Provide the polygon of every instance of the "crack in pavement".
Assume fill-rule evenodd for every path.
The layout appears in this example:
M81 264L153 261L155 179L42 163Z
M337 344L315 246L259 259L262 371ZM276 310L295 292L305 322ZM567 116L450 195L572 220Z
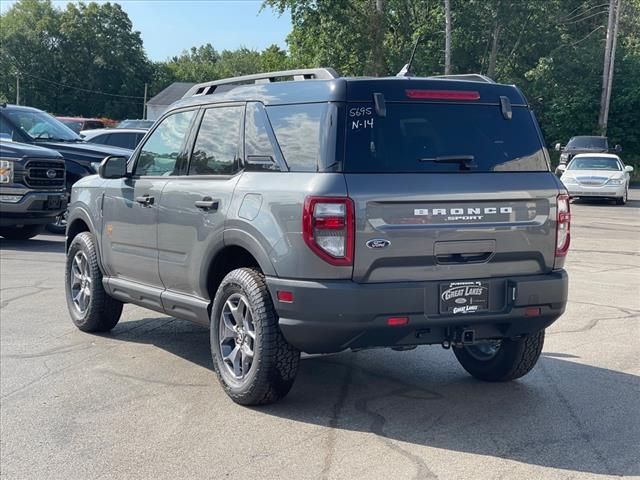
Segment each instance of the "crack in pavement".
M113 370L100 368L95 370L100 373L117 377L133 380L138 382L159 385L167 387L209 387L211 384L179 383L181 382L171 382L159 380L154 380L127 374L121 373Z
M34 289L37 291L33 292L27 293L13 297L12 298L0 301L0 308L5 308L11 303L24 298L27 298L40 293L47 290L53 290L55 287L41 287L41 285L49 279L42 279L32 285L23 287L21 288Z
M55 347L44 351L39 353L19 354L14 354L4 355L3 358L29 359L45 357L55 355L68 353L78 351L86 350L92 347L92 342L84 342L63 346Z
M438 400L444 398L440 393L426 389L422 387L406 383L395 378L382 374L378 371L372 371L352 362L348 365L338 362L328 361L327 363L347 368L348 372L346 376L338 399L333 410L338 414L331 417L336 419L333 426L330 419L329 426L335 429L339 424L339 415L344 408L348 392L346 380L352 381L352 376L349 372L355 371L373 377L378 380L382 379L392 383L400 384L401 388L395 389L389 393L360 398L354 402L355 409L373 419L368 430L375 435L388 448L401 455L414 464L416 471L415 479L430 478L438 478L423 459L401 447L386 434L384 427L388 419L383 415L370 409L369 405L372 401L386 398L397 397L416 400ZM327 478L330 466L326 459L323 471L323 478ZM434 420L432 427L443 417L441 416ZM332 463L333 454L327 458ZM334 443L336 437L332 437Z
M387 422L387 418L383 415L375 411L370 408L370 403L374 401L386 398L397 397L413 399L417 397L408 395L411 389L404 387L386 394L376 395L369 397L364 397L357 400L354 405L357 411L369 416L372 420L368 430L375 434L387 447L409 460L416 468L416 472L413 478L417 480L425 478L438 478L436 474L430 469L424 460L420 456L416 455L401 447L391 440L385 432L384 427ZM435 400L440 397L437 396L432 398L421 398L424 400ZM437 423L440 417L433 423Z
M328 479L334 461L335 451L335 447L337 436L336 427L338 426L341 414L344 408L348 394L349 387L353 378L353 361L350 357L349 365L341 365L346 367L346 372L339 391L338 397L333 405L332 412L328 425L329 429L326 442L326 452L321 475L323 479Z
M607 474L611 474L613 470L609 464L606 456L601 453L596 446L592 438L579 418L570 402L560 389L557 383L547 369L545 362L540 362L540 370L547 380L547 382L562 404L567 410L571 419L577 427L581 438L585 444L589 446L597 459L605 468Z

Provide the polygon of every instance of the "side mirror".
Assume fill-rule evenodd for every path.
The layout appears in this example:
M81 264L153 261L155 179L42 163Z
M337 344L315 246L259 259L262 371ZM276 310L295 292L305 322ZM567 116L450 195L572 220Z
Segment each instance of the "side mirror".
M628 173L630 173L634 171L634 167L629 165L628 165L624 167L624 171Z
M622 147L620 146L622 145L616 144L614 148L614 151L617 153L621 153L622 151Z
M560 144L559 142L555 144L554 149L557 151L561 151L562 148L561 143Z
M562 174L563 173L566 171L567 167L566 165L559 165L556 169L556 173Z
M127 158L120 156L107 156L100 164L98 171L99 177L106 179L117 179L127 177Z

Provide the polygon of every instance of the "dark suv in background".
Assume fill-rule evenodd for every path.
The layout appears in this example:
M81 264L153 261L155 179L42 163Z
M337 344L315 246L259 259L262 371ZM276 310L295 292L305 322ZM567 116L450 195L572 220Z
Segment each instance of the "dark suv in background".
M546 328L565 312L568 284L564 263L570 240L569 198L563 185L552 172L540 130L524 95L514 86L497 84L483 76L412 78L341 78L332 69L312 69L247 76L197 85L159 119L128 161L113 156L102 161L98 176L84 178L73 186L67 234L66 297L71 318L79 329L91 332L113 329L126 302L209 326L213 363L223 388L235 402L251 405L272 402L286 395L295 380L300 352L323 353L381 347L405 350L434 343L454 350L455 357L470 374L485 381L509 381L523 376L534 367L542 350Z
M59 153L49 149L7 141L6 137L0 139L0 235L6 239L25 240L39 234L46 224L50 223L66 209L65 166L64 160Z
M0 134L17 142L45 147L59 152L64 158L66 169L66 186L69 193L73 184L82 177L96 173L98 165L108 155L130 156L131 150L85 142L80 136L52 116L40 110L31 107L1 104L0 109ZM48 228L56 233L64 233L65 222L62 216Z
M616 145L613 149L609 148L608 138L603 136L573 136L564 148L560 143L555 144L555 149L561 152L560 157L560 165L567 165L575 155L586 153L619 153L623 150L620 145Z

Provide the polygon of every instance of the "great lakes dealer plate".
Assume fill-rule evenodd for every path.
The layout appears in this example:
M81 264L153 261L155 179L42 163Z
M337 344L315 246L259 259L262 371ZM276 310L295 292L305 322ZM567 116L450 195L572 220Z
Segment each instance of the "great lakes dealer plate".
M445 283L440 285L440 314L465 314L483 312L488 310L489 288L487 282L475 281L470 281L466 282L455 282Z

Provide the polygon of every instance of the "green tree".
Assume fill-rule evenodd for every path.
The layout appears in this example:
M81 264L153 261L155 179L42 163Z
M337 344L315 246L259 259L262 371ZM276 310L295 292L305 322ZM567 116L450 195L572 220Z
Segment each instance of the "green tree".
M50 0L20 0L4 14L0 16L0 93L12 102L16 100L16 76L20 74L21 92L21 103L41 105L45 108L51 108L53 104L51 92L46 89L54 84L42 83L39 77L46 75L50 80L59 81L59 44L60 40L59 25L60 12L54 8Z
M152 67L147 59L139 32L133 31L131 21L119 5L109 3L69 4L64 11L54 8L50 0L18 0L0 19L0 92L11 100L15 99L15 75L20 74L20 90L22 102L51 112L85 116L104 115L117 118L142 115L144 83L151 78Z

